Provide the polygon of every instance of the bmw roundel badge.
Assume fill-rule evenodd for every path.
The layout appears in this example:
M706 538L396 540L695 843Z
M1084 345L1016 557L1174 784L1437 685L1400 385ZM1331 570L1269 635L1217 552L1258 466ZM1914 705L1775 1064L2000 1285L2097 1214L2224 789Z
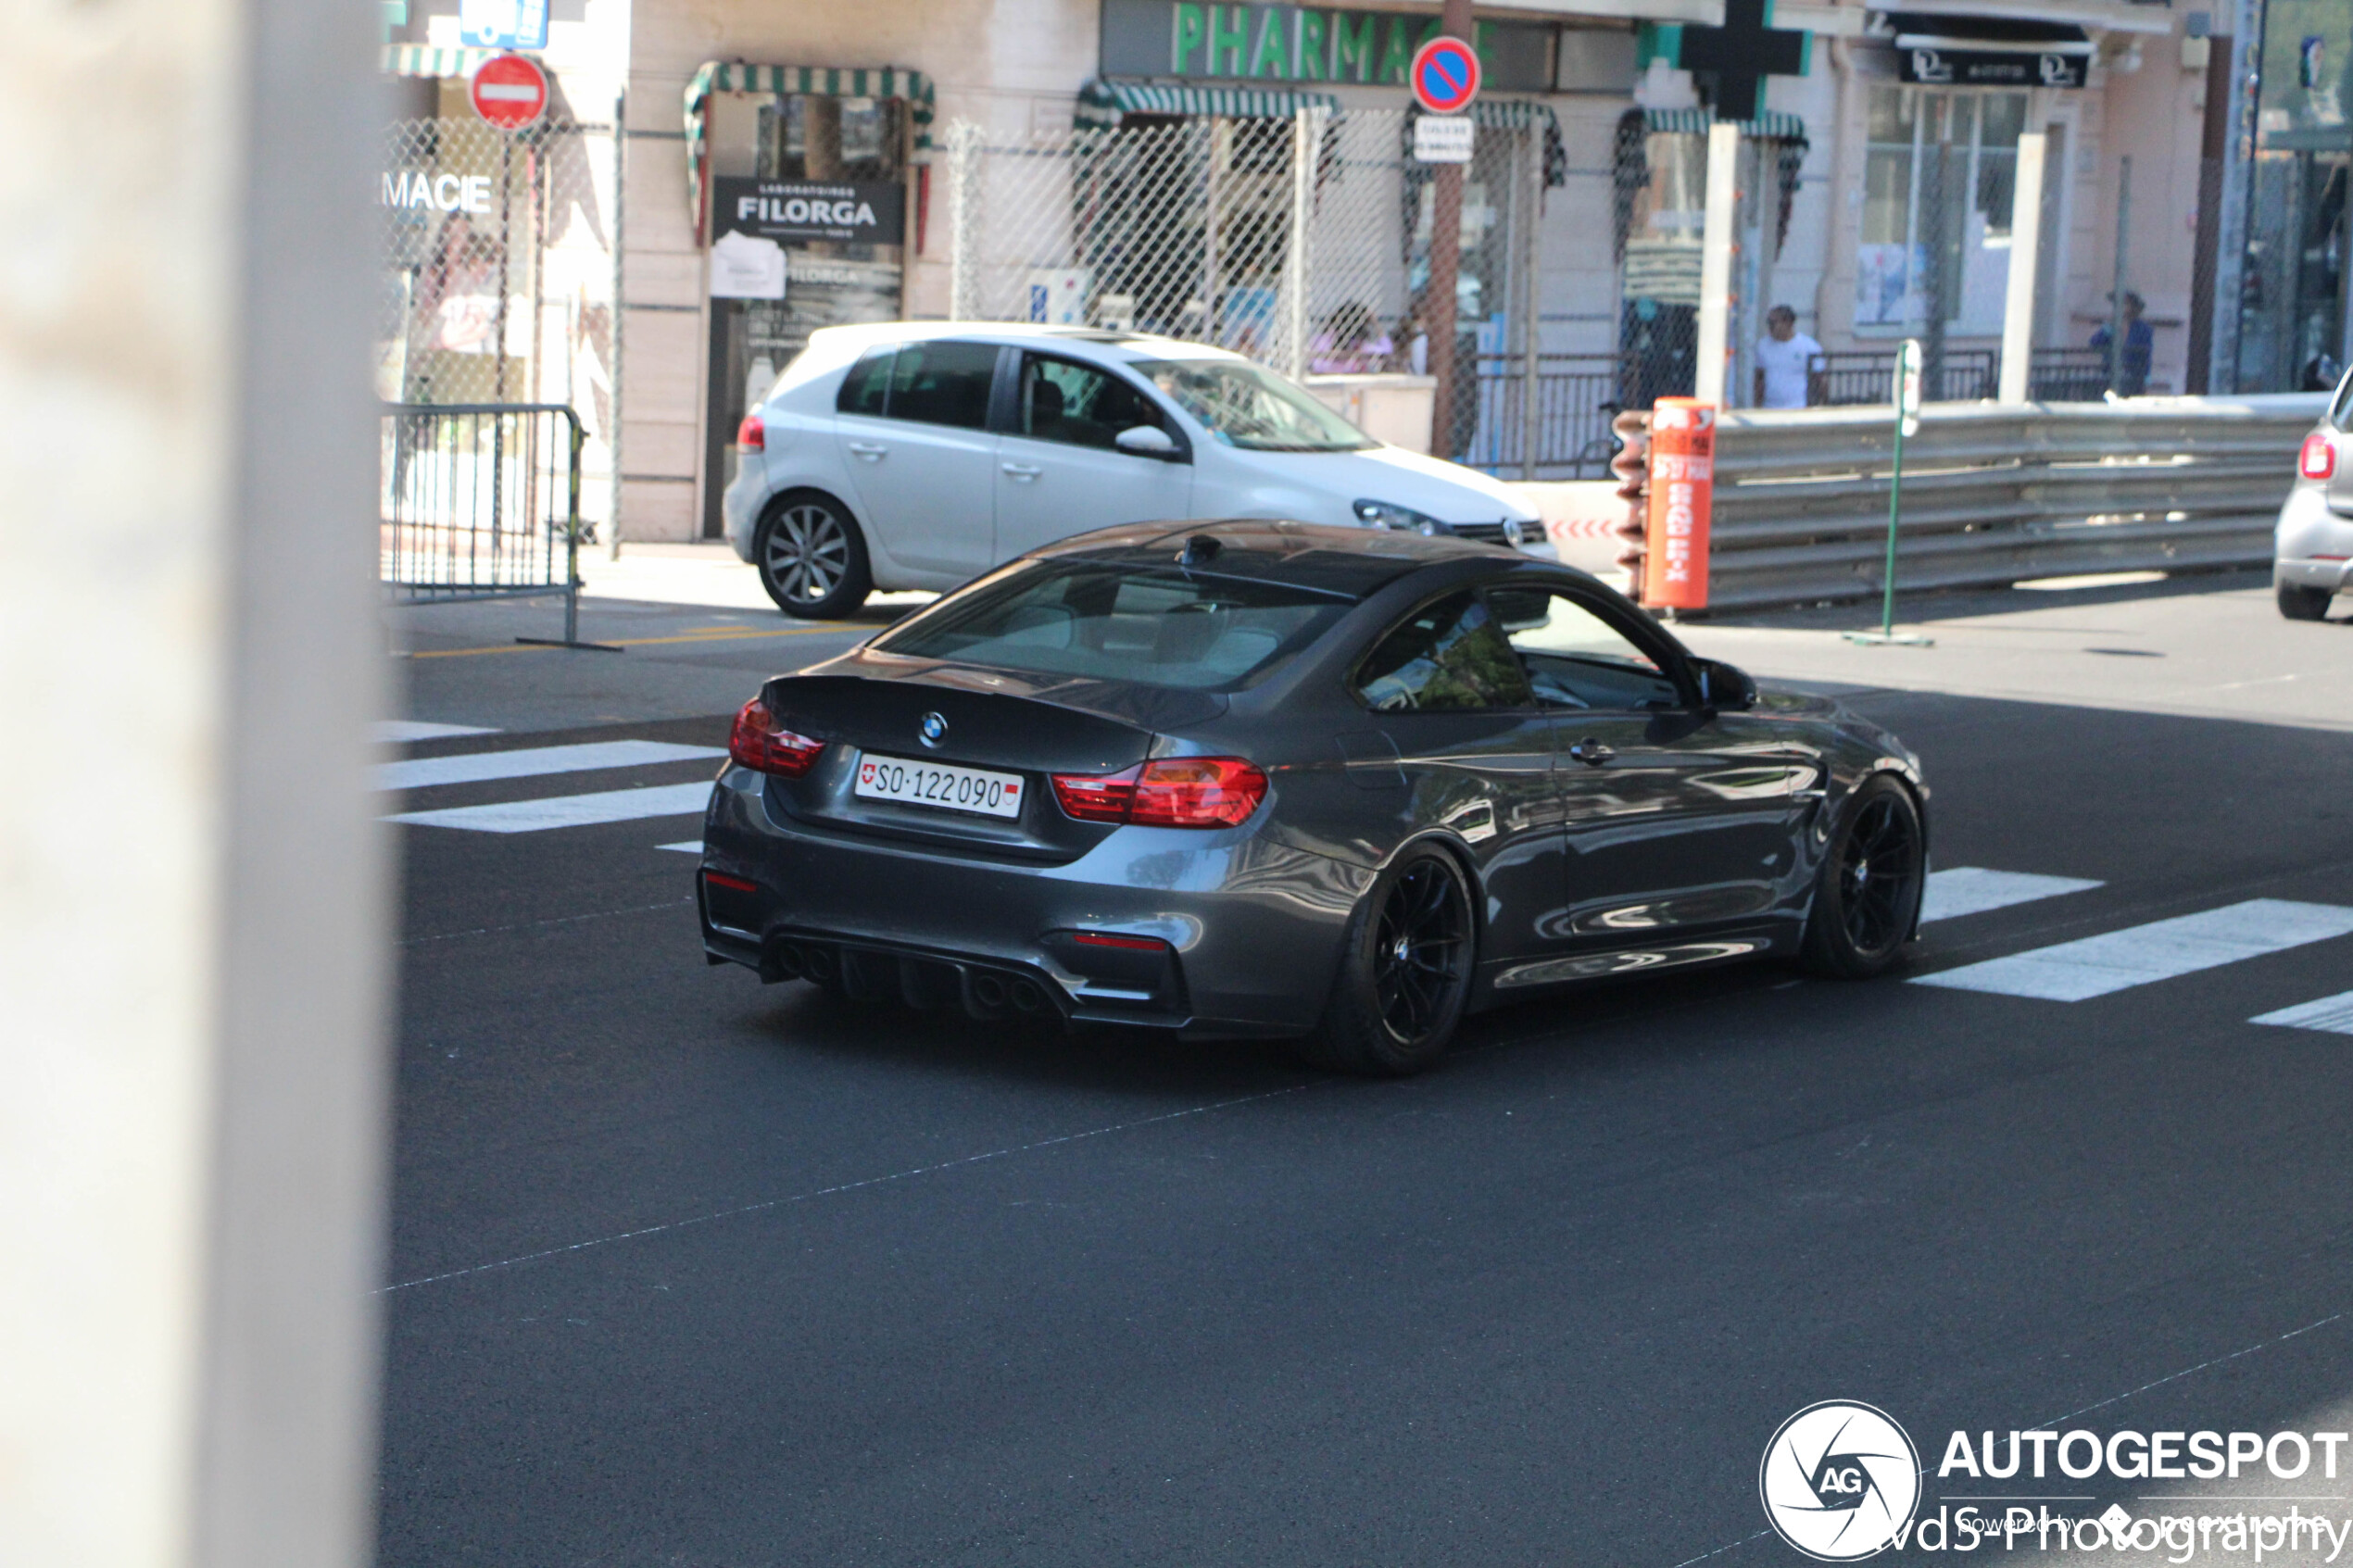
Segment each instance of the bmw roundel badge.
M918 727L919 738L926 747L937 748L944 743L949 728L947 721L940 713L934 711L923 715Z

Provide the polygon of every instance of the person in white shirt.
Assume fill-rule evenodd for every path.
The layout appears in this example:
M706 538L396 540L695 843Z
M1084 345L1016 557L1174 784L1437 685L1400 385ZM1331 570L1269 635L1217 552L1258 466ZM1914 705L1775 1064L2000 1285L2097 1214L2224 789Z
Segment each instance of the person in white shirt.
M1756 341L1753 406L1765 408L1799 408L1814 404L1826 395L1826 375L1814 367L1813 360L1824 352L1817 340L1797 332L1795 310L1784 304L1772 307L1767 313L1768 334Z

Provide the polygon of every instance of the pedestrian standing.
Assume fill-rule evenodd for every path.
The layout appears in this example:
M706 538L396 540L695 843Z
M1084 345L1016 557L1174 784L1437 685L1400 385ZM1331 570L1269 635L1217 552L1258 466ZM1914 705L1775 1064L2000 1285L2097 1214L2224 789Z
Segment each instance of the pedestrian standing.
M1814 363L1824 352L1817 340L1796 331L1796 315L1793 307L1781 303L1767 311L1767 334L1756 341L1752 404L1762 408L1803 408L1822 399L1826 376Z

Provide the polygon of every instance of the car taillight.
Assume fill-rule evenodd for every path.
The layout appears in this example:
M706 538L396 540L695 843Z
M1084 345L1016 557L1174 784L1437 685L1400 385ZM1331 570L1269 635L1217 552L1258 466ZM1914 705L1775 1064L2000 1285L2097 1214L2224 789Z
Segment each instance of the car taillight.
M2333 477L2336 458L2334 443L2326 433L2315 432L2306 437L2299 451L2298 470L2301 477L2311 480L2325 480Z
M748 768L784 778L799 778L806 774L824 749L825 743L782 728L760 698L748 702L736 716L729 741L730 759Z
M741 453L764 452L764 420L758 413L744 416L738 429L736 445Z
M1056 797L1065 813L1079 821L1187 828L1234 827L1250 818L1265 796L1268 783L1262 771L1243 759L1228 758L1179 758L1151 761L1112 775L1051 775Z

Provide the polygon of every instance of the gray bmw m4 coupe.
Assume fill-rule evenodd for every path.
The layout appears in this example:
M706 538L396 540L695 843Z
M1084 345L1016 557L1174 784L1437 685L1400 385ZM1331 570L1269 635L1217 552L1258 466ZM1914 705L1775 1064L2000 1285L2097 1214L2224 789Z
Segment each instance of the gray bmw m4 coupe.
M843 656L771 681L739 713L707 814L698 899L707 957L867 1000L1160 1028L1200 1036L1290 1036L1318 1064L1377 1074L1418 1071L1442 1053L1465 1014L1575 982L1780 953L1830 975L1862 978L1886 970L1916 933L1927 860L1926 790L1914 755L1887 732L1818 697L1760 692L1739 670L1692 655L1646 614L1589 575L1483 545L1391 532L1272 521L1129 525L1069 539L981 577Z

